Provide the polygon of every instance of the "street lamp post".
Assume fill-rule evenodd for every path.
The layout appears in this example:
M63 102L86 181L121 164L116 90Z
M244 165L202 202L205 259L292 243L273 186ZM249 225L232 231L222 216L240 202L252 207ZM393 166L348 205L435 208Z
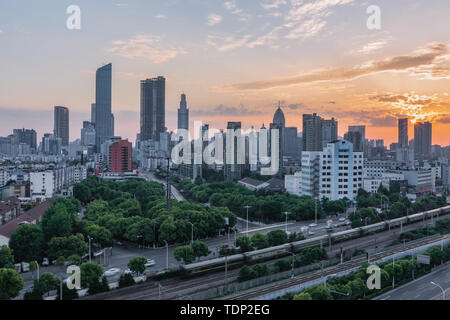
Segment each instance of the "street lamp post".
M194 225L193 223L189 222L191 225L191 246L194 241L193 239L194 239L193 235Z
M154 229L154 236L153 247L155 250L156 242L156 222L157 222L156 220L152 220L152 222Z
M317 197L315 197L315 224L317 224Z
M92 238L89 236L88 235L89 245L89 262L91 262L91 242Z
M447 290L445 290L439 285L433 282L430 282L431 284L440 288L442 292L442 300L445 300L445 291Z
M288 229L287 231L287 227L288 223L287 225L288 215L291 213L289 212L283 212L283 213L286 217L285 231L287 235Z
M166 246L166 267L167 271L169 269L168 260L169 253L168 250L169 249L168 244L166 240L162 240L165 242Z
M246 234L248 238L249 223L248 210L252 207L247 205L243 207L246 209L246 218L247 216L246 223Z

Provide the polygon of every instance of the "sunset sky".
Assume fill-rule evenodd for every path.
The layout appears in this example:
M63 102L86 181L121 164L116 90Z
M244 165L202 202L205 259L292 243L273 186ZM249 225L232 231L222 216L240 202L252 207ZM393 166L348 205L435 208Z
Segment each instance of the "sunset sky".
M161 75L167 77L166 104L166 120L169 130L175 129L180 93L186 93L191 114L191 127L194 120L201 120L215 128L225 128L227 121L242 121L245 128L267 124L271 121L277 105L281 100L288 126L297 126L301 132L301 114L315 112L326 118L335 117L339 122L339 135L343 136L349 125L366 125L367 139L385 139L386 145L397 140L397 118L407 116L413 121L431 121L433 125L433 144L449 145L450 138L450 0L379 0L372 2L353 0L237 0L226 1L204 0L70 0L44 0L38 1L0 0L0 136L7 136L15 128L35 128L39 137L53 130L53 106L60 105L70 107L70 141L79 138L83 120L90 120L90 106L95 100L95 69L107 63L113 63L113 112L115 116L116 134L134 141L139 128L140 80ZM81 7L81 30L66 29L67 6L75 4ZM374 3L381 8L381 30L369 30L366 25L367 17L366 8ZM413 138L412 125L408 137Z

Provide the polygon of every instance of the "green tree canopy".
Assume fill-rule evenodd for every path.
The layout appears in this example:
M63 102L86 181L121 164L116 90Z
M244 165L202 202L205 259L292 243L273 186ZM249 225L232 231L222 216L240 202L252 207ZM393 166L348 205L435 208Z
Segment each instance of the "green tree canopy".
M25 224L18 227L15 233L10 237L9 247L12 249L16 262L34 261L35 260L41 261L42 259L45 246L44 234L40 226L36 225L31 225Z

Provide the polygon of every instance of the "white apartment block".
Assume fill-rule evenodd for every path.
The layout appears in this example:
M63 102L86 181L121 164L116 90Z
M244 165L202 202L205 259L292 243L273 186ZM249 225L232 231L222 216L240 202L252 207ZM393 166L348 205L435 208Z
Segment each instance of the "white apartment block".
M303 151L302 154L301 192L301 195L309 196L316 199L319 195L319 181L320 171L319 166L321 155L321 151Z
M30 185L31 201L43 201L59 194L66 195L70 195L71 191L70 190L73 185L87 178L87 172L85 167L81 166L72 166L68 167L63 167L45 171L37 172L30 172Z
M285 188L287 193L299 196L301 196L302 188L302 173L300 170L299 172L295 172L294 175L286 175L285 178Z
M10 171L6 170L1 170L0 173L0 187L3 187L10 179Z
M53 197L53 195L55 192L55 186L56 188L54 173L53 171L45 171L41 172L30 172L30 195L32 201L37 201L41 202Z
M322 152L310 152L306 151L302 152L302 174L301 179L302 191L302 195L308 195L314 197L318 196L320 199L324 197L332 200L336 200L346 198L353 200L357 195L358 190L363 186L364 159L362 152L353 152L353 144L344 140L339 140L330 143L324 148Z

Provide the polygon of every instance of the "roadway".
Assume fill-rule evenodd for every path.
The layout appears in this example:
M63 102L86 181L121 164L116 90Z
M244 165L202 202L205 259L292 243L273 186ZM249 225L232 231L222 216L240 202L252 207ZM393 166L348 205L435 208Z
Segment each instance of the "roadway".
M446 298L445 300L450 300L450 265L448 262L447 264L420 278L394 289L375 298L372 300L442 300L443 298L441 289L435 285L430 283L433 282L440 286L445 290Z

